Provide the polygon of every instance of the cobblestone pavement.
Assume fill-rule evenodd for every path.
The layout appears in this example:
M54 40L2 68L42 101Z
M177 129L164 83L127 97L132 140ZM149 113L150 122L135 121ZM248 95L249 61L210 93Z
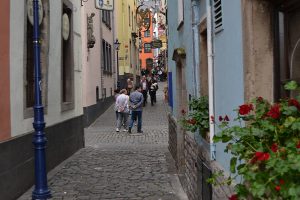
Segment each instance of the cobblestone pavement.
M85 130L86 147L76 153L53 170L48 175L49 182L48 183L54 199L65 200L73 199L126 200L186 200L187 198L180 185L173 162L174 162L167 148L168 142L167 120L166 111L167 107L163 102L163 83L159 83L160 88L157 95L157 105L151 106L149 102L143 112L143 134L136 134L136 126L131 134L124 132L115 133L115 114L112 107L96 120L96 122ZM30 200L33 187L27 192L18 200Z

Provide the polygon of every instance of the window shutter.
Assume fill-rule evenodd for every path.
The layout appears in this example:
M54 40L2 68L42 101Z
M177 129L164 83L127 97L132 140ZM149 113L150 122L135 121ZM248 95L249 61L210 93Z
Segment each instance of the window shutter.
M222 11L222 1L220 0L213 0L214 4L213 10L214 12L214 30L217 31L221 30L223 26Z

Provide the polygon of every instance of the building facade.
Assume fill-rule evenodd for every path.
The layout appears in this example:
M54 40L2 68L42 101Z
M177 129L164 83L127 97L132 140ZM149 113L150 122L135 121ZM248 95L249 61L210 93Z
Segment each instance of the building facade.
M33 31L32 18L32 1L5 0L1 8L2 19L0 23L1 37L1 74L1 96L0 105L1 109L0 136L0 160L1 164L0 171L0 196L4 199L15 199L34 184L34 163L32 139L33 135L33 107L34 103L33 54L32 36ZM84 146L83 128L81 56L73 49L81 49L80 2L65 0L59 1L41 0L42 4L39 9L41 37L41 60L42 80L41 84L43 104L45 113L47 145L47 170L50 170Z
M184 131L179 122L182 109L189 110L188 102L192 97L209 96L210 116L221 116L228 115L231 120L237 116L234 109L255 97L260 96L271 101L291 95L283 90L283 84L288 80L298 80L298 68L296 67L300 57L299 42L300 35L296 25L300 19L300 1L284 1L236 0L229 2L222 0L196 0L188 1L178 0L168 4L168 9L179 12L168 12L168 20L169 36L168 40L169 96L170 110L169 121L170 133L169 148L176 161L177 168L182 178L182 183L190 199L226 199L233 194L233 187L214 187L206 183L206 179L214 172L221 170L229 173L231 155L224 152L225 145L220 143L215 144L211 138L219 132L215 124L210 124L210 138L203 138L197 133L191 133Z
M139 52L138 47L138 38L137 40L138 35L136 11L137 7L137 0L115 0L114 3L115 8L114 17L115 22L114 31L115 41L117 38L120 43L120 48L118 52L118 56L116 56L116 60L118 60L118 66L119 70L118 79L120 83L121 88L127 88L127 79L130 78L134 83L139 82L140 78L140 72L138 52Z
M82 91L83 98L84 120L85 126L88 126L96 120L114 101L114 91L116 87L116 64L114 61L114 39L113 35L114 19L113 21L114 11L107 11L96 9L94 1L88 1L83 3L81 11L81 25L82 37L82 55L84 59L82 59L83 85L83 93Z
M151 9L144 7L146 8L141 7L138 11L140 17L139 21L141 22L141 27L139 27L139 36L140 41L139 48L139 54L140 64L141 70L146 70L151 73L153 67L154 61L154 53L152 48L153 34L153 13L149 10Z

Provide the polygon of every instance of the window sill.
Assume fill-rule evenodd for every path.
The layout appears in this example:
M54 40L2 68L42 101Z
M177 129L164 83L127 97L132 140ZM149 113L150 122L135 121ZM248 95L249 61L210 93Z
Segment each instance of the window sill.
M74 109L74 102L62 102L61 105L61 110L62 112Z

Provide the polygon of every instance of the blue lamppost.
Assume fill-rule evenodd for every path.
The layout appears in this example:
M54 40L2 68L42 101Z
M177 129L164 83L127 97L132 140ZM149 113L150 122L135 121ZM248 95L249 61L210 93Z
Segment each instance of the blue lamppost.
M35 187L32 193L32 199L38 199L43 200L51 197L50 189L49 191L47 184L46 161L45 154L46 142L47 142L44 131L45 127L44 116L41 93L41 73L40 60L39 25L39 16L38 9L39 5L38 0L33 0L33 12L34 22L33 29L34 27L33 35L34 57L34 90L35 94L34 115L34 120L33 125L35 132L33 139L35 158Z

